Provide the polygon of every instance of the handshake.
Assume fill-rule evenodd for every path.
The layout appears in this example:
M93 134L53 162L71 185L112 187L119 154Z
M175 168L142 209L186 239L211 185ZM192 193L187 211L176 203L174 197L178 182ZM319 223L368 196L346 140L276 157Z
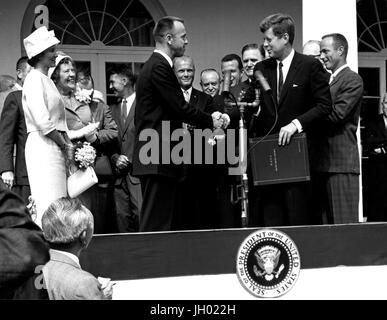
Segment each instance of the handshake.
M221 114L223 113L217 111L211 114L213 121L213 125L214 129L226 129L228 126L230 122L230 117L225 113Z

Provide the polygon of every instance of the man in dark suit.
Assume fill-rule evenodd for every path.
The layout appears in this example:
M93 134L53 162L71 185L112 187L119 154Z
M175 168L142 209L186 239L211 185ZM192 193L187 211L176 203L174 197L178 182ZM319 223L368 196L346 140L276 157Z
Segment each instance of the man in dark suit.
M26 167L24 150L27 136L26 126L22 104L22 87L24 80L31 68L27 62L28 57L21 57L16 64L17 80L16 86L17 90L10 93L5 100L4 106L0 120L0 169L1 177L5 184L15 192L22 197L23 201L27 204L30 193L31 195ZM16 157L14 166L14 145L16 145Z
M136 105L136 94L134 89L135 81L135 77L130 69L124 66L119 66L110 74L110 87L121 101L118 105L111 105L112 115L118 127L118 134L117 147L111 158L116 169L115 174L116 182L115 180L114 196L116 205L117 225L119 232L134 232L138 231L139 218L142 202L142 198L140 180L131 173L133 161L133 149L135 138L135 134L134 117Z
M43 234L39 227L33 222L21 198L14 193L10 191L4 183L0 180L0 287L0 299L10 299L14 298L16 292L17 298L28 299L47 299L47 293L34 286L35 281L39 275L39 270L49 259L49 248L43 237Z
M363 124L362 137L363 152L368 156L368 161L363 163L366 167L363 172L364 198L364 211L367 217L367 222L383 221L387 221L387 198L385 194L387 189L387 93L385 93L382 100L382 114L364 120Z
M254 74L258 69L267 80L272 90L268 92L261 90L261 111L256 127L258 136L265 136L273 126L271 133L279 133L278 145L287 145L295 133L304 131L309 133L314 124L332 111L328 80L322 65L317 59L305 56L294 51L293 44L295 34L294 21L290 16L282 14L274 14L264 19L260 25L260 29L264 36L264 46L270 58L255 64ZM311 224L310 213L308 209L308 183L288 183L257 188L254 193L258 191L261 202L260 210L263 216L263 223L267 226Z
M164 17L157 22L153 32L156 44L156 50L144 65L137 82L137 105L135 115L136 136L133 157L133 174L140 178L143 197L143 204L140 216L140 231L170 231L173 213L176 208L176 194L178 182L183 173L183 167L175 163L171 157L171 152L176 143L171 141L170 133L182 127L182 122L202 128L217 128L222 126L223 120L220 113L208 114L186 102L179 84L172 68L173 64L172 59L183 55L188 41L183 19L174 17ZM148 138L152 139L148 142Z
M318 184L322 186L319 198L324 200L323 207L327 213L328 223L337 223L342 224L359 222L359 189L360 157L358 147L357 132L363 93L363 82L360 76L349 68L346 61L348 50L348 42L343 35L335 33L324 36L321 42L321 58L326 68L332 72L330 79L330 89L333 105L333 109L320 126L314 142L311 163L318 175Z
M194 138L193 136L195 127L185 124L182 125L189 130L191 141L191 164L184 164L184 179L179 182L178 190L179 194L178 199L179 205L174 218L174 228L179 229L206 229L215 227L215 206L216 190L215 179L216 167L213 163L205 164L205 157L201 157L201 164L194 163L195 151ZM195 71L195 66L192 58L187 56L174 58L174 70L184 96L186 101L196 108L208 113L212 113L216 111L212 102L212 97L192 87ZM205 146L202 150L203 155ZM204 140L203 143L208 143Z
M244 82L249 85L252 81L254 81L254 68L256 64L260 61L264 60L264 51L263 46L258 46L258 44L254 43L250 44L246 44L242 49L242 56L243 70L247 78Z

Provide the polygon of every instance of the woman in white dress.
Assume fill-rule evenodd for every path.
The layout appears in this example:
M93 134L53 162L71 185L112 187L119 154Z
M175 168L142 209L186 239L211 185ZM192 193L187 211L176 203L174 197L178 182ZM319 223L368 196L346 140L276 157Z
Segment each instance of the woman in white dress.
M23 88L22 101L28 135L25 150L27 170L30 183L32 197L35 202L37 215L34 221L40 226L43 213L54 200L67 195L67 184L66 167L73 159L74 148L67 134L68 129L66 123L64 102L54 83L47 75L50 67L55 66L56 52L56 46L59 42L52 31L48 31L46 27L40 27L23 40L30 65L34 68L26 77Z

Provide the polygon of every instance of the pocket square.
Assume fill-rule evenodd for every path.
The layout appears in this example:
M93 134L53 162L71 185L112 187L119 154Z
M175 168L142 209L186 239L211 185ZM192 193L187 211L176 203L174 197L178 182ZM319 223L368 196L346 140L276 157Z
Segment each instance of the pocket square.
M294 88L298 87L298 84L293 84L292 87Z

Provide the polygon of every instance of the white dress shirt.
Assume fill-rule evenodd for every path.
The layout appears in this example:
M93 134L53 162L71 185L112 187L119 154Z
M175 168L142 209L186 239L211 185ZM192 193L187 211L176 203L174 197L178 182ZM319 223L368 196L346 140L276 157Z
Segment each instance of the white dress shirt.
M186 90L182 88L181 88L185 99L187 103L188 102L190 101L190 99L192 92L192 87L190 87L190 88Z
M295 54L295 50L293 49L292 49L289 55L283 60L282 61L277 60L277 84L279 81L279 63L282 62L283 66L282 67L283 79L283 83L285 83L291 64ZM303 131L302 125L301 124L298 119L294 119L291 123L295 125L299 133Z
M126 118L128 116L131 108L133 104L136 97L136 93L135 92L133 93L129 96L124 99L122 99L121 106L122 108L122 104L123 100L126 100L127 110Z

